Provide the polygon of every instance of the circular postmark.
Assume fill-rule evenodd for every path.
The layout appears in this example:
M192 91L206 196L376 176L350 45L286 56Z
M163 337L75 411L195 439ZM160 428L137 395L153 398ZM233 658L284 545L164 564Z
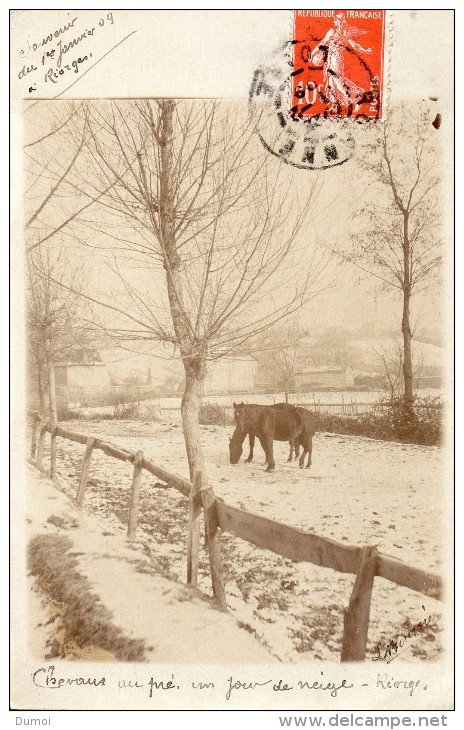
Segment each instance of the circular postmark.
M261 66L255 70L249 93L249 107L255 121L257 134L266 150L288 164L301 169L320 170L342 165L353 156L355 147L355 130L357 126L379 117L374 93L369 90L355 103L350 103L343 107L330 98L327 91L328 83L321 84L315 72L314 80L296 83L292 80L304 71L321 68L327 59L327 50L323 47L317 47L314 39L303 41L290 41L276 54L270 64ZM364 59L358 56L357 63L371 84L374 77ZM363 113L364 104L369 104L370 116Z

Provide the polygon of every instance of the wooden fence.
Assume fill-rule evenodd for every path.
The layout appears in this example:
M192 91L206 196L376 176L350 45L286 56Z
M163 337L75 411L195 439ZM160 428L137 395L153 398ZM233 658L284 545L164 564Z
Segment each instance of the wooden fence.
M320 401L313 401L301 399L301 402L296 400L291 400L290 405L297 407L303 407L315 413L331 415L357 416L367 414L384 415L392 412L392 405L388 402L381 403L377 402L343 401L339 402L327 403ZM416 414L422 417L436 413L443 409L443 405L431 403L431 404L415 406ZM234 412L233 406L213 403L205 399L204 405L215 405L224 409L228 416L233 420ZM158 409L160 413L167 412L176 412L180 414L180 405L159 405ZM261 405L274 405L271 403L264 403ZM250 401L249 397L246 402Z
M372 589L376 576L437 599L441 599L442 582L440 577L378 552L376 547L347 545L273 520L227 504L216 496L201 472L196 472L192 483L177 475L171 473L145 458L142 450L135 453L122 449L97 438L76 433L60 427L52 428L49 422L34 415L32 426L31 459L38 468L42 468L45 436L48 431L54 440L58 437L86 445L75 502L81 507L84 500L93 450L100 450L109 456L133 464L133 474L128 516L128 539L134 539L138 520L138 508L142 471L147 471L189 499L189 514L187 544L187 584L196 587L199 561L201 516L204 516L213 592L217 605L222 610L227 610L220 546L220 533L226 532L296 562L306 561L322 567L356 575L350 602L344 613L344 626L341 661L361 661L365 659Z
M388 402L381 403L377 402L344 401L340 403L308 402L296 403L296 402L291 405L307 408L313 412L326 414L356 416L366 414L386 415L392 411L392 405ZM435 414L444 408L439 404L432 403L425 405L415 405L415 409L416 415L423 417L428 415Z
M315 402L307 402L299 404L294 404L308 409L316 413L336 415L342 415L355 416L370 413L382 414L391 410L390 404L381 404L369 402L361 402L354 401L350 402L333 403Z

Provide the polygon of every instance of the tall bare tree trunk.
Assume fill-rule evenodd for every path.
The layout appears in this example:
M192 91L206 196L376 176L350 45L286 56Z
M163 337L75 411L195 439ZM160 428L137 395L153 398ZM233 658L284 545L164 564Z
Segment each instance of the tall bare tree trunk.
M173 119L175 104L174 100L162 100L161 105L161 120L159 140L160 148L159 201L160 240L163 253L170 307L173 323L180 348L185 375L185 388L182 400L181 410L185 443L191 480L193 480L195 469L205 472L205 468L199 424L199 420L203 383L206 373L205 361L198 350L188 319L184 302L182 281L180 269L182 263L177 249L175 229L176 191L173 170Z
M413 405L413 381L412 358L412 338L410 326L410 293L404 290L403 297L403 312L402 325L404 356L403 366L404 388L404 398L406 406L411 410Z
M190 479L193 480L194 470L202 470L205 474L205 466L199 426L199 420L202 397L204 377L198 373L192 372L192 368L186 369L186 382L181 407L182 419L187 456L189 467Z
M402 317L403 351L404 402L405 415L413 416L413 400L414 402L413 387L412 352L412 335L410 325L411 274L411 256L408 225L409 225L409 216L407 212L403 210L403 257L404 267L403 290L403 313Z
M37 372L37 382L39 401L39 412L43 417L45 414L45 386L43 378L44 375L43 370L43 364L42 359L39 352L37 352L36 360Z
M50 476L53 478L56 474L56 437L55 430L57 426L56 386L55 381L55 370L53 360L51 354L51 341L49 336L46 337L46 353L49 388L49 405L50 415L51 437L51 459Z

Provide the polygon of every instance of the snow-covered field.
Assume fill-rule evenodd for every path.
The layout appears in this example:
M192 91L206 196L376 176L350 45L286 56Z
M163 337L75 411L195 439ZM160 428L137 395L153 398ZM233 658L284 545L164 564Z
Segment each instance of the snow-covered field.
M108 526L105 518L80 509L60 490L60 486L30 466L29 472L28 531L30 537L66 536L70 552L76 561L75 568L80 576L85 576L80 588L96 596L111 616L107 635L87 634L87 643L83 646L65 636L62 623L63 606L47 596L44 580L29 578L29 646L32 656L41 660L57 656L57 649L62 650L66 659L101 661L115 661L114 646L110 641L112 631L120 629L125 640L134 639L143 645L144 660L153 663L216 663L237 662L258 663L269 662L271 657L252 635L238 626L232 615L217 610L197 592L164 577L155 567L150 557L135 543L127 541L121 532ZM70 621L67 628L69 633L78 630ZM86 619L89 623L89 601Z
M269 474L264 471L262 449L256 446L254 463L229 464L228 441L233 427L202 427L209 481L216 494L229 503L347 544L376 545L380 551L440 575L443 495L442 456L440 448L380 442L351 436L317 433L314 440L312 469L299 470L297 463L286 463L288 445L275 442L276 472ZM347 606L355 577L305 563L297 564L224 533L222 543L228 605L234 617L249 629L275 658L292 663L316 659L339 660L343 625L343 609ZM156 480L144 472L137 537L143 550L150 555L155 568L174 578L184 582L186 565L187 500L175 490L155 488ZM170 471L188 478L182 429L174 416L172 422L78 421L63 424L72 430L101 437L132 451L142 449L146 457ZM377 642L383 646L429 614L439 612L441 603L377 577L374 584L368 642L369 656L374 656ZM85 507L103 517L119 532L126 531L132 467L94 451ZM70 496L75 496L84 447L58 438L58 467L60 484ZM441 624L429 627L402 657L411 661L436 659L441 649ZM199 580L201 591L212 594L206 552L202 549Z

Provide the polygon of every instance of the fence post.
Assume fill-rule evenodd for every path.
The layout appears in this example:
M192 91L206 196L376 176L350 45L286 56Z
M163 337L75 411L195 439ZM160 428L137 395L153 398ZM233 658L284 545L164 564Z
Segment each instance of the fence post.
M140 449L135 455L131 493L129 511L127 536L131 541L135 538L138 516L138 510L141 481L141 475L143 466L144 453Z
M82 506L86 487L87 486L88 476L91 458L96 438L90 436L87 440L86 448L82 464L80 478L76 498L76 502L78 506Z
M36 452L37 438L37 431L38 425L40 421L40 417L38 413L34 413L33 419L31 439L31 444L30 457L31 461L34 461Z
M344 614L344 628L341 657L341 662L354 661L364 661L365 657L368 630L372 589L378 562L378 556L377 547L363 547L361 554L356 578L348 607Z
M207 544L209 554L211 575L213 590L213 594L219 608L224 611L227 611L227 607L225 595L222 560L220 550L220 534L217 520L216 505L216 499L212 488L207 486L204 475L202 475L202 488L200 493L204 512Z
M202 471L195 470L193 482L189 497L189 517L188 532L187 555L187 584L193 586L197 586L197 579L199 559L200 535L201 512L202 502L200 493L202 480Z
M36 466L40 471L42 468L42 464L44 447L45 435L48 429L48 422L41 419L40 424L39 438L38 442L36 458Z

